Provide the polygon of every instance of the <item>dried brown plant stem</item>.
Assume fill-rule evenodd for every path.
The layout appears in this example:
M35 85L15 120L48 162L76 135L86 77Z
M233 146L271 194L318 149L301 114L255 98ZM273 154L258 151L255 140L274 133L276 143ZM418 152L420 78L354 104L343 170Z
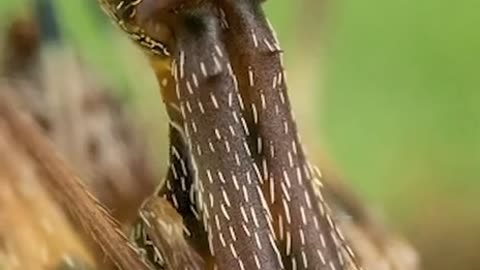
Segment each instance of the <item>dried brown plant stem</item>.
M115 263L119 269L124 269L147 270L151 268L142 261L139 256L121 231L118 225L108 212L85 188L81 180L58 154L54 148L28 116L19 109L15 100L0 91L0 118L4 120L16 138L36 162L40 171L45 174L46 183L44 183L55 199L60 202L78 223L86 230L105 253L105 255Z

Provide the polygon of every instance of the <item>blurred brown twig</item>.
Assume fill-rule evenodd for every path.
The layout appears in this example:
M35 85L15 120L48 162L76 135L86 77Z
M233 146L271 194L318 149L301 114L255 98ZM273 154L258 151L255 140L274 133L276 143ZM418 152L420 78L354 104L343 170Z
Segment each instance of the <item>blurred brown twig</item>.
M83 225L84 229L90 233L108 257L112 259L120 269L150 269L140 258L121 231L118 225L103 206L87 191L80 179L59 156L58 152L54 149L40 131L28 117L29 116L15 108L16 101L12 98L0 92L0 116L15 137L35 161L40 170L46 175L45 180L45 184L59 202L63 206L70 212L77 222Z

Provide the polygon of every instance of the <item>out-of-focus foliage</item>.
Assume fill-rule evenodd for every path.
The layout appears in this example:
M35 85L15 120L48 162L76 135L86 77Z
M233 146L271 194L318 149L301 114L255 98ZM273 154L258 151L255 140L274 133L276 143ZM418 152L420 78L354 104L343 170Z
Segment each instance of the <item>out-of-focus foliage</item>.
M385 211L406 229L423 254L425 269L478 269L480 263L475 254L480 247L480 233L477 228L480 224L480 209L478 205L480 156L480 76L476 74L480 67L480 38L478 34L480 1L361 1L338 1L334 9L336 14L332 16L329 40L332 44L327 68L329 72L323 124L328 144L343 170L359 189L376 203L385 204Z
M291 89L291 96L315 95L312 112L319 116L299 124L319 127L310 131L309 138L321 138L323 148L360 193L387 216L390 223L405 233L419 247L425 269L479 269L480 265L477 252L480 248L480 208L478 204L480 156L480 80L480 37L478 33L480 1L471 0L449 1L428 0L384 1L377 0L357 1L270 0L266 5L271 19L286 50L287 67L291 67L290 85L303 85L303 80L326 79L306 85L313 89ZM66 37L104 77L123 90L123 94L139 107L145 122L155 131L152 136L163 134L164 130L158 120L162 113L153 77L140 56L125 39L113 32L91 1L74 1L56 0ZM22 9L22 1L0 0L0 15L8 21L8 14ZM318 59L303 66L299 59ZM322 62L322 53L328 60ZM309 97L300 100L313 100Z

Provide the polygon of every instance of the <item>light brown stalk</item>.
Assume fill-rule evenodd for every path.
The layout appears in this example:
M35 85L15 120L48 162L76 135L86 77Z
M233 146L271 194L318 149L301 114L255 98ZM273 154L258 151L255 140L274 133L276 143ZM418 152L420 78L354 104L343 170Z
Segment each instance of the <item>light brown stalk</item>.
M115 263L119 269L151 270L148 265L144 263L121 231L118 225L107 210L89 193L78 176L58 154L54 148L28 116L19 109L14 99L0 92L0 118L4 120L11 132L36 162L41 173L45 174L46 186L56 200L70 213L77 223L81 224L105 253L105 255Z

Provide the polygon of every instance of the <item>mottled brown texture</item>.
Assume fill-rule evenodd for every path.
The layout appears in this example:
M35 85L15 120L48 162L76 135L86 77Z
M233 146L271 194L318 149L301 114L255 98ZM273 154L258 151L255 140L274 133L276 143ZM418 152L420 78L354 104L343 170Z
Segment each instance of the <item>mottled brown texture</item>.
M151 24L169 28L173 35L164 40L159 39L142 24L130 24L137 32L165 45L168 50L162 55L155 53L149 54L161 85L172 85L161 92L168 107L171 100L182 114L177 130L189 150L186 157L179 159L190 163L187 174L193 174L193 192L195 199L180 201L193 204L208 235L208 243L216 266L220 269L347 269L352 266L357 268L353 253L336 226L322 197L320 177L307 162L298 138L286 91L285 76L280 57L281 51L268 24L258 1L203 1L194 6L180 6L174 9L162 7L146 15L140 9L134 9L126 19L112 16L117 23L134 22L136 17L145 15L142 20L148 20ZM159 75L159 58L172 58L171 67L172 77ZM171 192L170 201L181 211L176 195L184 194L191 187ZM168 176L167 185L179 186L168 181L176 177Z
M220 23L212 6L207 5L179 13L178 22L175 26L176 43L174 72L178 85L178 95L185 122L184 127L198 179L197 187L198 205L203 215L204 226L209 235L210 248L219 269L255 269L257 263L264 269L280 269L281 265L273 238L270 222L263 196L259 189L259 181L258 174L247 143L248 132L242 124L241 107L235 77L230 65L228 55L220 39L221 32ZM193 83L193 76L197 76L198 84ZM242 213L248 213L245 219ZM258 242L263 244L259 247Z
M27 114L18 109L18 102L13 98L0 91L0 116L10 131L16 135L16 139L34 161L39 171L45 175L44 185L54 197L92 237L110 259L121 269L133 269L146 270L151 268L141 261L139 256L122 233L118 225L103 206L87 191L81 180L66 163L48 140L34 124Z
M136 211L144 198L149 195L157 182L150 156L146 146L145 139L131 112L122 101L115 97L113 90L105 86L103 82L88 69L75 52L59 42L43 46L38 31L38 27L34 19L23 19L13 23L9 36L6 40L4 60L1 70L2 78L9 86L1 90L16 95L22 108L32 115L43 131L67 159L84 178L87 185L98 199L114 212L115 218L126 223L131 222L136 215ZM19 51L25 51L18 40L31 40L30 36L35 36L36 42L32 43L28 53L13 53Z
M343 239L337 232L318 187L314 190L315 181L321 181L306 160L298 136L287 93L286 79L280 54L282 53L277 41L258 3L254 1L227 1L219 1L228 25L226 43L234 54L233 67L239 79L242 94L250 105L252 126L255 147L259 153L258 163L263 165L265 183L263 187L271 207L277 234L281 241L282 253L287 263L287 269L293 268L308 269L310 264L321 269L343 268Z
M186 269L197 270L204 269L204 264L203 260L189 243L184 234L186 229L183 223L183 219L169 201L161 197L153 196L146 200L140 211L140 216L144 224L143 230L150 237L153 244L158 250L155 254L159 263L167 269Z

